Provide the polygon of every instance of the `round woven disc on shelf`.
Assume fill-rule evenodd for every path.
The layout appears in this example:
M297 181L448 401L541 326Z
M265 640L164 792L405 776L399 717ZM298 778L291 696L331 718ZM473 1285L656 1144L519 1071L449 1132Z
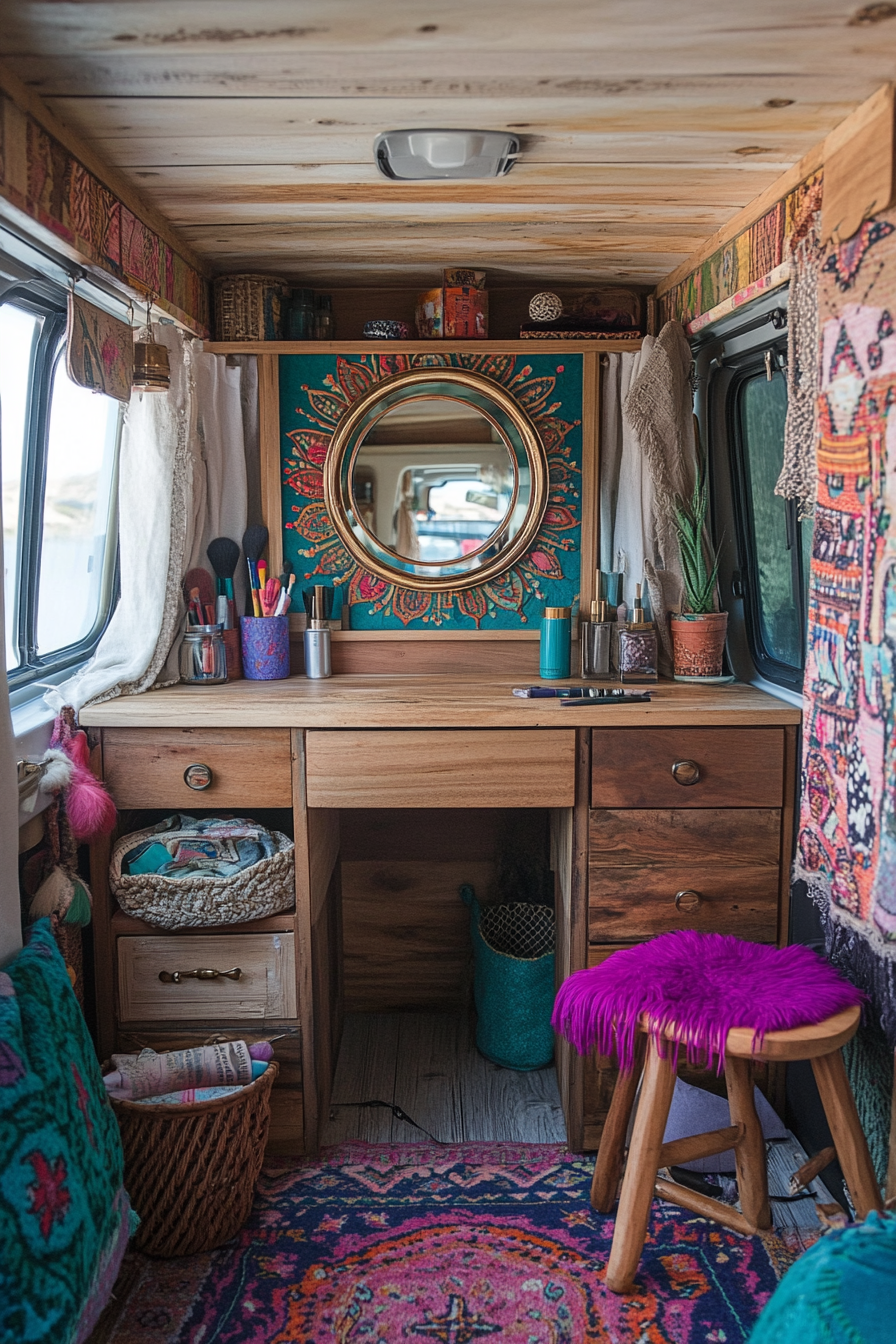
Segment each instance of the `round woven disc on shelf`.
M537 294L530 300L529 309L530 319L535 322L547 322L557 320L562 315L562 302L559 296L552 292L546 291Z

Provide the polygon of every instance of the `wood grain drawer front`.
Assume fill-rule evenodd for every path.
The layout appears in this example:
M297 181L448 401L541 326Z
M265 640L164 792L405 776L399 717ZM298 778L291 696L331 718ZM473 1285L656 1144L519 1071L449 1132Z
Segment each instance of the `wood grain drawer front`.
M783 792L784 730L780 728L613 728L592 730L592 806L599 807L711 808L716 807L782 807ZM695 782L687 782L694 774L689 763L695 763L699 773Z
M117 940L121 1022L203 1021L208 1022L295 1018L297 1014L294 933L243 935L193 935L173 937L125 937ZM222 976L212 979L187 977L185 973L196 970L229 971L238 968L241 973L238 980ZM178 983L160 981L160 972L169 975L176 972L183 976Z
M310 730L306 738L307 803L310 808L398 808L571 807L575 799L575 733L573 729L451 730L342 731Z
M232 807L249 808L292 807L292 764L289 731L277 729L105 729L103 736L103 777L119 808L169 807L173 809ZM208 786L200 790L187 786L185 773L191 765L207 765L211 777Z
M753 941L774 942L777 936L779 873L777 865L728 866L716 863L681 863L643 867L589 867L589 942L619 942L646 939L678 928L735 935Z
M760 866L778 869L781 840L781 811L775 808L657 809L593 809L589 815L589 864L592 869L632 866L642 870L653 866L680 865L717 865L720 871L731 867Z

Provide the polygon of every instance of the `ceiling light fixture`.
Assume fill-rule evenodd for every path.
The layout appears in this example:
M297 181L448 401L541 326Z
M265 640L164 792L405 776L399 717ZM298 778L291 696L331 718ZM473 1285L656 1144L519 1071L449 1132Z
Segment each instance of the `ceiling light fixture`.
M428 128L387 131L379 135L374 142L374 153L377 166L383 175L394 180L468 179L498 177L508 173L516 161L520 147L518 138L508 132Z

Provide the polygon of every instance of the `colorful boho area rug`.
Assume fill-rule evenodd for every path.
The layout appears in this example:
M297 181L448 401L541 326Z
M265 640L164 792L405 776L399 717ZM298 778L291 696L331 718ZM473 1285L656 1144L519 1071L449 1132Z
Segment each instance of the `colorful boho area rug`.
M744 1341L781 1275L814 1237L742 1238L672 1206L655 1202L636 1295L625 1299L608 1292L602 1278L612 1237L613 1219L592 1213L589 1203L592 1162L550 1145L468 1144L449 1148L427 1144L386 1146L352 1142L326 1151L318 1161L272 1163L263 1173L250 1223L232 1242L214 1252L166 1262L129 1254L111 1304L89 1344L353 1344L423 1340L468 1344L489 1337L526 1344L735 1344Z

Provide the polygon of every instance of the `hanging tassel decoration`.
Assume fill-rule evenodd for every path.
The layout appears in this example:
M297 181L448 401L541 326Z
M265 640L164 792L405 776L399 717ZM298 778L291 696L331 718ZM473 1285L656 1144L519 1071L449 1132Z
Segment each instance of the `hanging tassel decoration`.
M76 875L71 875L58 865L51 870L34 895L29 905L29 921L33 922L39 918L57 915L64 923L84 927L90 923L92 899L87 885Z
M67 706L56 719L51 747L60 747L72 764L73 769L71 782L66 792L66 810L75 841L89 841L97 836L111 833L115 825L116 811L114 803L104 786L95 776L90 768L90 753L86 733L75 728L73 711Z

